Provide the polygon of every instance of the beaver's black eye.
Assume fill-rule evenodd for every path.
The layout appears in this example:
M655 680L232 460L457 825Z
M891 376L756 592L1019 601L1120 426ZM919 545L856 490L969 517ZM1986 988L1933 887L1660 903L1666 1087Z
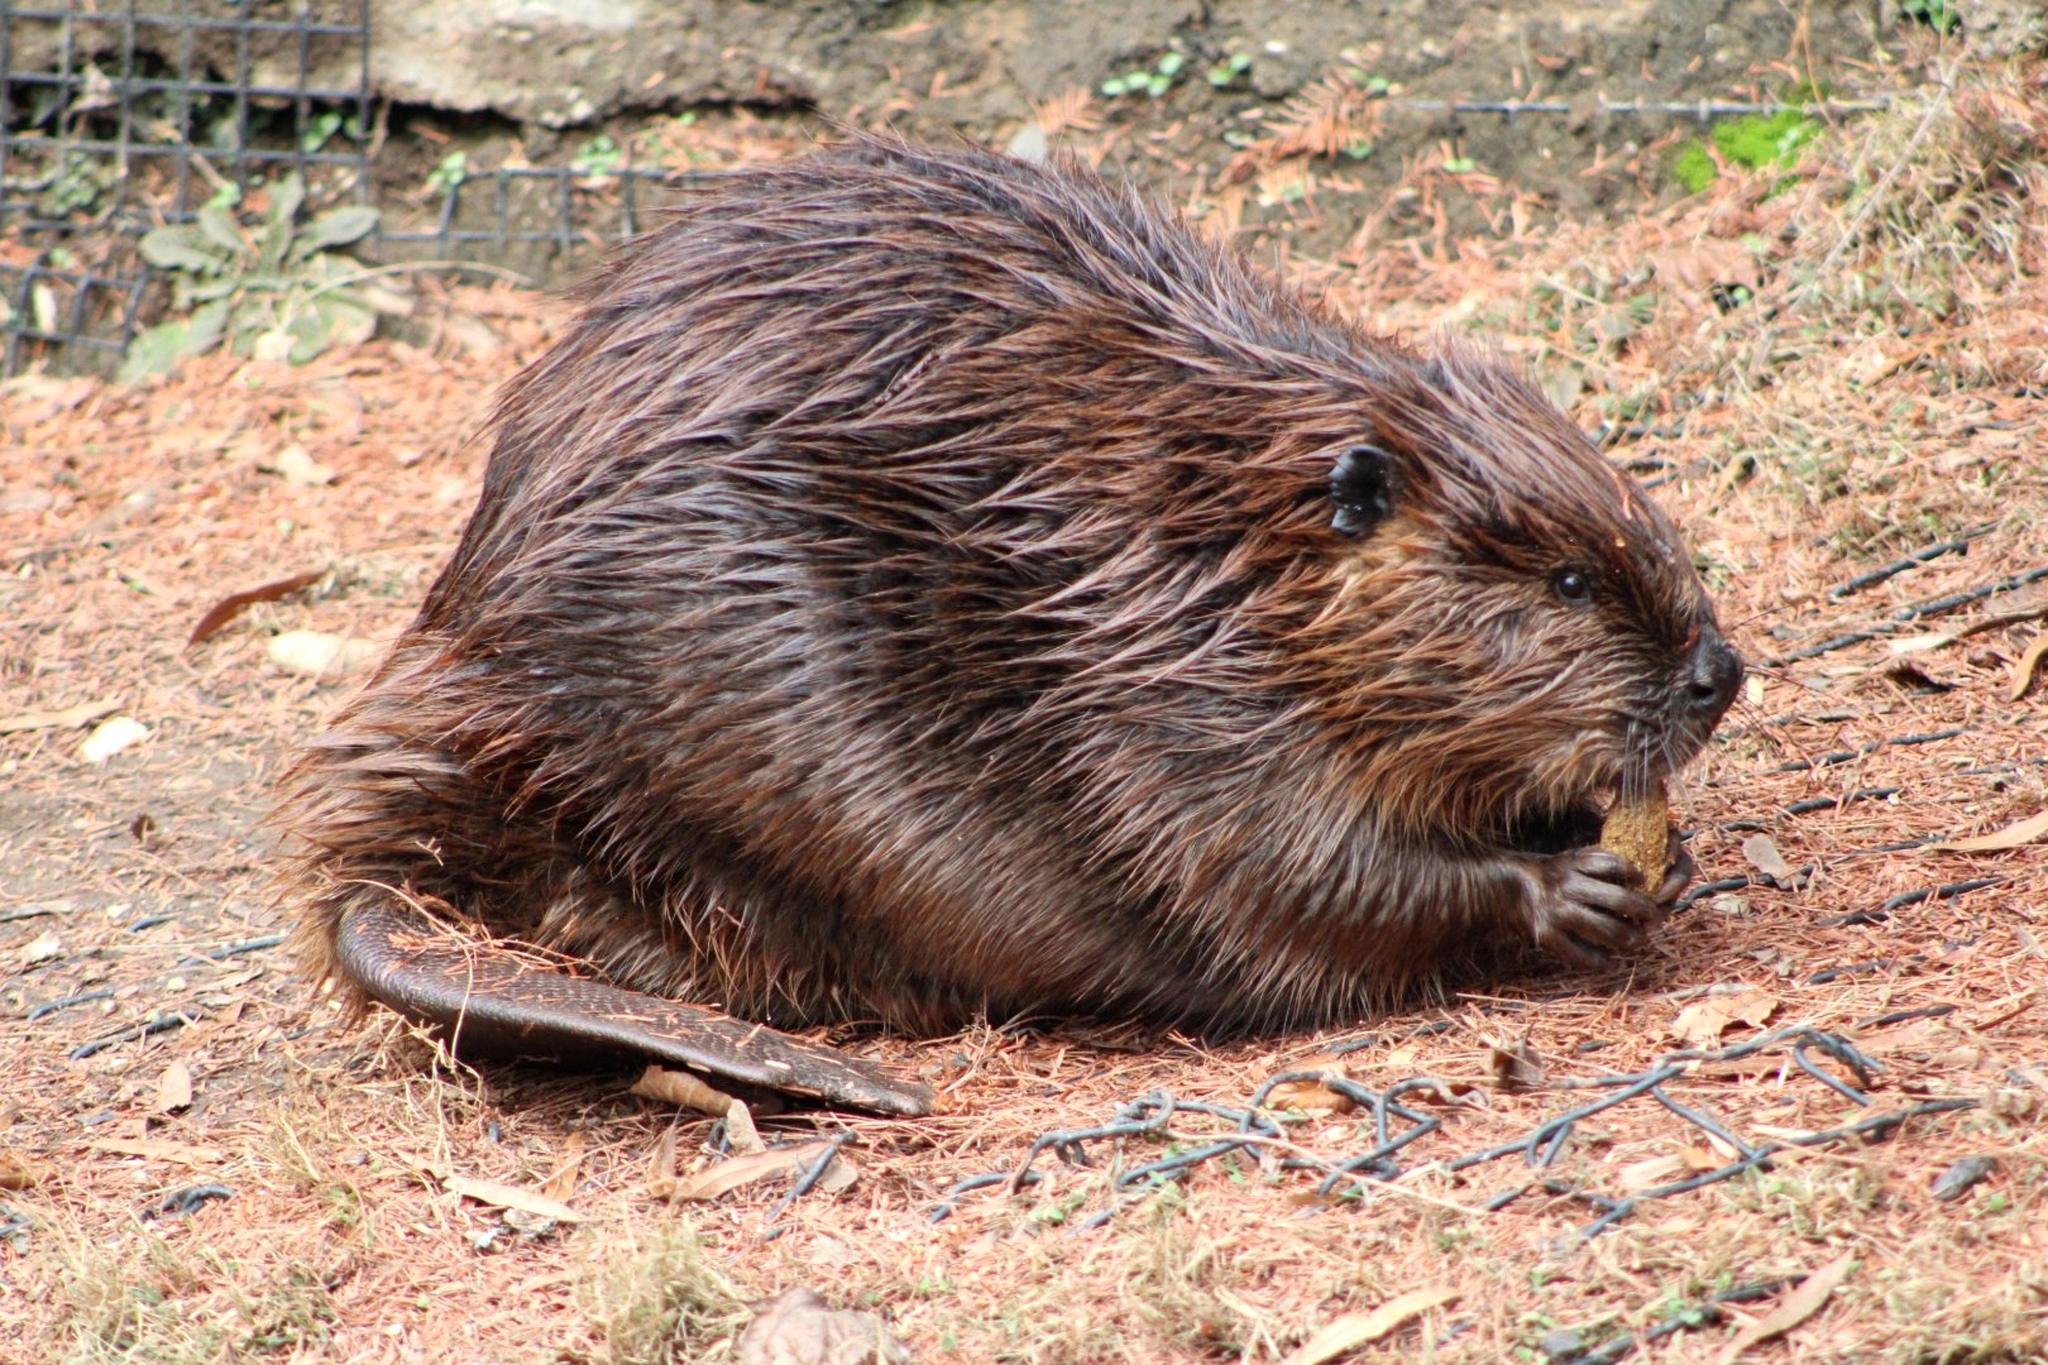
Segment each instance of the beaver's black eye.
M1364 537L1393 512L1393 501L1391 461L1389 454L1375 445L1364 444L1350 447L1336 460L1329 477L1329 495L1333 504L1332 527L1341 534L1353 538Z
M1591 606L1594 600L1594 588L1591 576L1579 569L1559 569L1553 576L1551 582L1552 589L1559 601L1569 606L1581 608Z

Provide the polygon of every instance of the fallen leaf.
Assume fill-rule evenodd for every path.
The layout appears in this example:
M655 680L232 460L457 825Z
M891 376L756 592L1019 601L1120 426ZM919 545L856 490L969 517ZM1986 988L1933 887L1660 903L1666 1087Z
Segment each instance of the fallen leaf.
M1345 1314L1324 1325L1283 1361L1282 1365L1321 1365L1359 1347L1381 1340L1423 1313L1456 1301L1462 1292L1452 1287L1440 1285L1404 1293L1369 1312Z
M452 1192L490 1206L522 1211L561 1222L581 1222L581 1215L567 1205L533 1190L451 1174L444 1178L445 1187Z
M2030 688L2036 672L2043 658L2048 656L2048 632L2043 632L2035 637L2012 667L2011 682L2006 699L2011 702L2021 700Z
M724 1116L733 1098L709 1085L693 1073L649 1064L630 1088L629 1093L715 1116Z
M115 754L148 737L151 732L147 727L127 716L116 716L99 724L79 746L79 756L92 764L102 764Z
M1306 1114L1328 1114L1349 1112L1356 1105L1352 1099L1329 1087L1321 1077L1281 1083L1268 1092L1264 1107L1277 1111L1291 1110ZM1347 1059L1335 1054L1320 1054L1302 1060L1286 1069L1298 1071L1314 1071L1339 1079L1349 1079Z
M324 679L340 678L360 671L376 659L383 647L375 641L309 630L283 632L268 643L267 652L273 663L289 672Z
M0 1148L0 1189L25 1190L34 1188L48 1181L54 1173L54 1167L23 1152Z
M1726 1030L1738 1022L1753 1027L1761 1027L1776 1009L1779 1002L1766 992L1752 989L1724 995L1712 995L1688 1005L1680 1011L1670 1026L1671 1034L1689 1046L1707 1048L1716 1044Z
M1515 1093L1542 1088L1548 1081L1547 1068L1537 1051L1525 1040L1506 1048L1495 1045L1489 1045L1489 1065L1497 1087L1508 1093Z
M1959 637L1951 632L1933 632L1887 641L1887 647L1896 657L1939 649L1956 642Z
M724 1118L728 1139L736 1152L747 1155L766 1151L766 1145L760 1138L750 1109L745 1102L715 1089L692 1073L649 1064L629 1091L633 1094Z
M268 461L257 464L260 471L279 474L289 483L300 486L321 486L332 482L335 477L333 470L314 461L303 446L293 443L282 448Z
M1847 1274L1853 1263L1853 1255L1845 1254L1808 1276L1805 1281L1789 1293L1774 1310L1745 1327L1730 1341L1720 1357L1721 1365L1728 1365L1754 1346L1783 1334L1802 1323L1820 1309Z
M1795 889L1799 874L1785 861L1768 834L1756 833L1744 840L1741 850L1746 860L1779 887L1785 889Z
M734 1356L739 1365L907 1365L912 1355L876 1315L857 1310L831 1310L813 1290L800 1288L789 1290L768 1301L738 1339Z
M674 1200L677 1181L675 1170L676 1129L672 1126L664 1128L657 1140L648 1162L648 1191L655 1199Z
M194 1097L192 1077L188 1066L182 1059L173 1059L166 1067L159 1079L156 1098L153 1107L156 1113L169 1113L187 1108L192 1104Z
M193 1166L218 1164L226 1158L220 1149L160 1139L104 1139L88 1143L89 1149L130 1156L171 1161Z
M64 951L61 941L55 930L44 930L23 949L22 961L25 966L32 966L61 957Z
M709 1201L749 1184L803 1169L832 1147L831 1143L821 1141L731 1158L677 1180L669 1196L676 1200Z
M2048 833L2048 809L1989 834L1956 840L1935 843L1928 846L1932 851L1981 852L2008 850L2031 843Z
M110 696L97 701L84 703L70 708L54 711L25 711L0 720L0 735L47 729L65 729L79 727L105 717L118 709L121 700L115 696Z
M187 648L196 645L216 634L235 618L246 607L256 603L276 600L317 583L324 575L324 571L311 571L228 595L217 602L201 617L188 638Z
M581 1131L571 1131L564 1140L554 1168L541 1187L541 1194L550 1199L565 1200L574 1193L579 1170L587 1145L587 1139Z

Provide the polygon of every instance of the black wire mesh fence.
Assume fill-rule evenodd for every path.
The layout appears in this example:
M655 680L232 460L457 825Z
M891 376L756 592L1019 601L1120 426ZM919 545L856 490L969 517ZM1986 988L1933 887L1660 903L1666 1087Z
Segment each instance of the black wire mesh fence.
M163 222L187 220L207 202L237 202L252 185L289 168L330 194L367 195L369 154L369 0L139 0L98 6L0 3L0 227L9 235L0 245L0 363L10 375L32 357L48 356L67 368L107 369L122 354L145 306L152 281L132 248L139 233Z
M375 162L389 108L375 100L370 68L371 0L0 0L0 375L40 359L60 369L112 370L138 329L170 296L135 250L141 234L161 224L188 221L207 204L237 204L250 191L288 172L300 176L316 202L377 203L382 219L360 252L373 261L487 260L529 271L632 237L649 225L651 212L676 201L691 175L635 166L615 149L597 164L477 168L455 155L417 188L379 193ZM1570 115L1575 106L1558 101L1394 99L1387 103L1440 120L1499 117L1507 124ZM1703 127L1723 118L1780 113L1789 106L1751 102L1641 100L1598 103L1604 116L1683 119ZM1829 112L1856 113L1877 103L1849 101Z

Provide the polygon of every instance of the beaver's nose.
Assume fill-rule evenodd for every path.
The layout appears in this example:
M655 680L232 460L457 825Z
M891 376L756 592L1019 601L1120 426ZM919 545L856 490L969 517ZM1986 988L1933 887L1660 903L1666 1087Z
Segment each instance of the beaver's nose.
M1687 702L1694 712L1716 722L1732 702L1745 673L1741 659L1714 630L1706 629L1694 650L1688 686Z

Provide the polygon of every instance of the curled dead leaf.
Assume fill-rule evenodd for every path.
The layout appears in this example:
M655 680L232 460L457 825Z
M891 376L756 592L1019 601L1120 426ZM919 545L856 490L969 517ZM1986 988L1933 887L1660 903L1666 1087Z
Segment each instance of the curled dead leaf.
M70 729L94 722L116 711L121 702L115 695L56 711L23 711L0 720L0 735L47 729Z
M1548 1082L1547 1066L1531 1044L1524 1040L1505 1047L1489 1045L1489 1065L1496 1085L1508 1094L1542 1088Z
M1283 1361L1282 1365L1323 1365L1359 1348L1385 1338L1422 1313L1455 1302L1462 1294L1450 1286L1438 1285L1403 1293L1369 1312L1344 1314L1323 1326Z
M833 1147L832 1143L819 1141L747 1155L737 1156L676 1180L668 1196L675 1200L708 1201L752 1183L804 1169Z
M1796 889L1800 879L1798 873L1784 858L1768 834L1756 833L1746 838L1740 848L1746 860L1774 884L1783 889Z
M509 1210L516 1210L561 1222L581 1222L581 1215L561 1201L550 1198L534 1190L471 1178L451 1173L444 1178L444 1185L449 1191L484 1204Z
M201 617L188 638L187 648L199 644L226 627L245 607L256 603L276 600L311 586L324 577L324 571L311 571L228 595L217 602Z
M1935 843L1928 846L1931 850L1959 852L1989 852L2013 849L2036 841L2048 834L2048 809L1985 835Z
M2042 632L2035 637L2012 667L2011 682L2007 697L2007 701L2019 701L2026 695L2043 658L2048 656L2048 632Z
M1292 1110L1306 1114L1348 1113L1354 1106L1354 1101L1328 1086L1321 1078L1287 1082L1274 1086L1267 1096L1265 1107L1275 1110ZM1326 1053L1306 1058L1288 1069L1320 1072L1326 1077L1348 1080L1350 1075L1348 1059L1339 1055Z
M1752 989L1723 995L1713 995L1688 1005L1680 1011L1670 1026L1670 1032L1689 1047L1712 1048L1727 1029L1740 1022L1753 1028L1763 1026L1778 1007L1778 1001L1766 992Z
M1769 1313L1745 1326L1728 1344L1719 1358L1722 1365L1729 1365L1753 1347L1781 1335L1804 1322L1823 1306L1853 1265L1853 1255L1845 1254L1810 1275Z

